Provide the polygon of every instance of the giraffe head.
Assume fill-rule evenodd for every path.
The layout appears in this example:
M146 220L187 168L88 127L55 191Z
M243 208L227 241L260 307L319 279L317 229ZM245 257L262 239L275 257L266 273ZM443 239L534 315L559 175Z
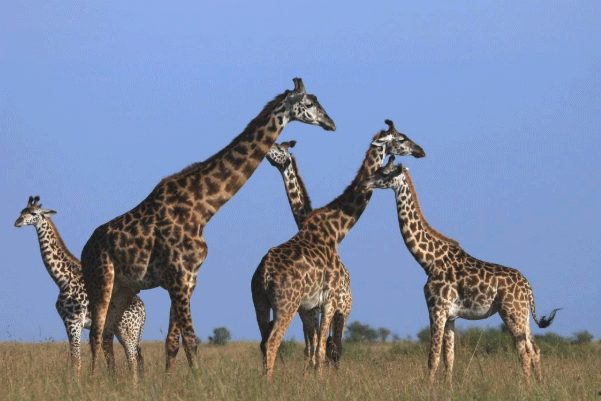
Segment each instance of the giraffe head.
M378 133L372 142L372 146L383 147L385 154L390 155L406 156L411 155L417 158L425 157L425 153L422 148L396 129L392 121L387 119L385 123L389 126L388 130L383 130Z
M375 188L380 188L384 189L389 188L397 188L407 184L404 174L405 169L401 163L397 165L394 164L394 156L391 156L387 164L379 168L372 176L368 177L363 180L363 189L367 190Z
M25 225L36 225L40 222L48 217L57 213L56 211L42 208L42 204L38 204L39 196L34 197L30 195L28 202L27 207L22 210L18 219L14 223L15 227L21 227Z
M281 171L285 170L291 162L292 156L288 149L294 147L297 142L293 140L288 142L283 142L280 144L274 144L270 150L266 157L270 164L277 168Z
M319 103L316 96L312 94L307 94L301 78L293 78L295 86L294 90L285 92L284 104L288 112L290 121L299 121L307 124L318 125L324 129L330 131L335 131L336 127L334 121L329 117L327 113Z

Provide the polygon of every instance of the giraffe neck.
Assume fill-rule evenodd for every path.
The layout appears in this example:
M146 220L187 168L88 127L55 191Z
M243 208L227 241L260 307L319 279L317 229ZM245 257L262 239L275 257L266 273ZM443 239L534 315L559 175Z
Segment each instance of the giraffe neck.
M285 185L285 189L294 219L299 229L304 221L312 210L311 202L305 185L299 173L295 158L292 155L291 161L285 169L280 171Z
M459 245L458 242L445 236L431 227L425 218L422 212L414 185L407 169L403 169L404 181L399 175L398 184L394 188L396 198L398 218L401 234L408 249L415 259L424 269L428 275L432 275L436 267L434 261L443 257L451 252L456 251Z
M50 218L46 218L38 222L35 226L38 237L41 255L44 264L53 281L58 285L61 291L65 290L70 287L73 281L83 277L80 263L78 259L74 257L66 247L56 227Z
M383 147L371 145L368 150L360 168L355 178L342 194L325 206L314 211L307 219L307 224L311 224L311 227L319 226L324 231L333 238L337 245L344 239L346 235L358 220L368 204L374 189L364 191L362 183L363 179L374 174L374 173L381 165L385 157L385 151Z
M193 210L197 213L199 227L203 227L209 220L228 200L232 198L251 176L266 155L289 120L288 110L284 102L285 93L277 96L263 108L259 115L252 120L241 134L234 138L230 144L220 151L203 162L197 163L190 166L178 173L166 178L159 186L166 190L167 202L173 199L175 203L180 202L182 192L186 192L186 202L194 202Z

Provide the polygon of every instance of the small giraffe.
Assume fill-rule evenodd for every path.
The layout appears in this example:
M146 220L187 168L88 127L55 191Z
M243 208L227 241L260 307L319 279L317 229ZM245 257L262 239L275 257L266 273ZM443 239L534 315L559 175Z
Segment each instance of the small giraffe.
M299 230L303 222L312 210L311 202L305 185L299 173L295 157L288 150L296 145L296 140L279 144L275 144L265 158L281 173L292 213ZM341 344L345 324L351 311L352 303L352 295L350 287L350 276L347 269L342 265L342 275L341 286L337 289L338 307L334 315L332 323L332 332L338 337L336 341L331 335L326 341L326 357L328 362L332 362L335 367L339 368L339 359L342 353L342 349L336 349L336 343ZM304 353L309 365L314 366L317 341L317 334L319 322L319 307L311 310L306 310L301 306L298 312L303 324L303 330L305 341L305 348Z
M28 225L33 225L37 231L42 258L45 266L52 279L59 288L59 296L56 303L57 312L63 321L66 329L70 345L72 363L78 373L81 367L80 350L80 341L82 328L90 329L91 316L88 306L88 297L85 290L80 262L68 250L50 216L55 215L56 211L42 208L37 195L34 199L30 195L27 207L23 209L15 223L16 228ZM121 319L114 325L106 329L103 338L103 346L110 371L114 373L113 335L116 335L119 341L124 348L130 368L134 366L131 361L137 361L139 373L143 374L143 358L139 344L141 339L146 316L144 304L137 295L125 310Z
M442 348L447 374L447 380L451 381L454 358L454 323L457 318L473 320L485 319L498 312L509 330L521 360L524 375L529 381L532 365L538 378L541 378L540 363L540 350L533 340L529 324L529 311L538 326L544 328L550 325L558 309L554 309L548 318L542 317L539 322L536 316L533 290L524 276L515 269L479 260L469 255L460 247L458 242L443 235L428 224L422 212L414 185L408 170L400 165L392 169L382 169L365 181L366 189L381 188L391 188L395 191L400 230L408 250L425 271L428 278L424 290L430 319L431 341L428 362L430 373L430 383L434 382ZM392 157L388 164L393 164Z
M141 290L162 287L168 291L171 301L168 331L166 341L166 372L170 369L179 349L179 339L181 335L189 366L193 368L197 347L190 307L190 299L196 285L199 270L207 255L208 248L203 235L204 226L226 202L234 196L254 172L288 122L296 121L319 126L328 131L335 131L335 124L319 103L315 95L307 94L301 78L294 78L295 89L276 96L229 145L203 162L196 163L175 174L163 179L139 205L97 228L83 248L82 255L83 273L92 311L92 325L90 337L92 352L92 371L94 371L105 321L115 320L132 297ZM138 381L134 371L133 381Z
M325 361L325 344L331 321L336 311L341 308L336 289L344 285L344 267L338 255L337 247L362 214L370 199L371 192L359 193L359 185L362 179L373 174L382 163L387 154L410 155L417 157L425 156L424 151L403 134L399 133L390 120L385 120L390 129L380 131L375 137L370 146L357 176L341 195L324 207L315 210L306 218L297 234L285 243L271 249L263 258L252 277L251 290L262 341L263 361L268 381L272 378L275 359L281 341L293 317L300 308L307 310L319 308L322 315L319 330L315 362L316 371L321 371L322 361ZM273 326L270 330L270 312L273 308ZM336 350L342 350L341 343L336 343ZM339 341L341 337L334 333L334 341Z

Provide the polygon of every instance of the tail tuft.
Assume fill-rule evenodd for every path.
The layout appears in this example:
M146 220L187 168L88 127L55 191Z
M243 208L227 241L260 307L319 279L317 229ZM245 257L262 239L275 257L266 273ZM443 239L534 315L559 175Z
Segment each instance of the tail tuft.
M544 315L537 324L540 328L545 328L551 325L552 322L555 317L556 312L564 308L557 308L553 310L552 311L547 319L546 315L545 317Z

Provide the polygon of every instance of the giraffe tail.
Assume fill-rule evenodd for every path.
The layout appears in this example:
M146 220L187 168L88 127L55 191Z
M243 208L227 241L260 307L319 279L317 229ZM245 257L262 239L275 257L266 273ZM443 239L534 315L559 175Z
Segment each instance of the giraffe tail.
M555 317L556 312L563 308L557 308L552 310L548 317L544 316L539 320L536 315L534 297L532 289L530 289L530 298L529 300L531 312L534 320L539 328L545 328L550 326Z

